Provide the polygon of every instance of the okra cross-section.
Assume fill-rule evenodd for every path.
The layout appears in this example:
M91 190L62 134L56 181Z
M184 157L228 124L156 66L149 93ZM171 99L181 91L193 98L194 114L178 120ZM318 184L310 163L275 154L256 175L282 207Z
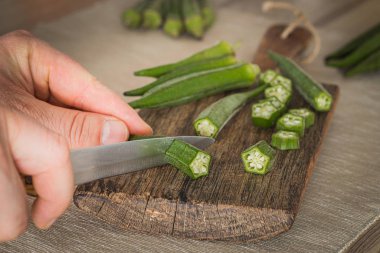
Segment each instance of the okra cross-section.
M314 124L315 120L315 113L312 111L306 108L299 108L297 109L290 109L289 112L291 114L303 117L305 120L305 128L308 128Z
M288 150L299 149L299 135L295 132L286 131L280 130L272 135L271 144L274 147L280 150Z
M272 168L273 163L275 158L275 151L267 142L263 141L259 141L258 143L250 147L243 152L242 151L241 157L243 161L245 167L245 171L250 173L259 174L263 175L269 172Z
M281 85L275 85L277 86L273 86L266 89L264 93L265 93L265 97L268 98L273 96L275 97L283 103L286 104L290 99L292 94L288 89Z
M264 100L264 101L254 104L253 103L252 110L252 118L253 124L259 127L267 128L273 126L275 122L281 114L282 113L282 109L276 108L272 103L272 102Z
M170 146L165 153L165 158L168 163L172 165L191 178L196 179L208 175L211 162L211 156L205 152L185 142L178 140L174 140Z
M260 77L259 84L261 85L270 84L275 78L278 74L278 73L272 70L267 70L261 74Z
M294 115L289 113L285 113L280 119L278 119L276 126L276 130L284 130L298 133L301 137L302 136L304 135L305 127L305 120L303 117Z
M281 75L278 75L270 82L271 86L281 85L290 91L292 91L292 83L290 79L286 78Z

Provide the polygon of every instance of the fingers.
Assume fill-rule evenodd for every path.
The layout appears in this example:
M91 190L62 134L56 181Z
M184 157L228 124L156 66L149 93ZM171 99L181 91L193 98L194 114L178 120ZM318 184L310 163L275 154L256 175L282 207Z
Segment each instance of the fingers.
M36 226L40 228L48 228L64 211L68 206L71 201L74 188L74 182L70 159L69 147L65 139L25 116L14 112L7 114L7 122L9 131L10 149L16 166L20 173L32 176L33 180L33 184L38 196L37 200L34 202L32 210L32 218Z
M34 110L38 110L40 111L33 114L37 115L36 119L50 129L66 138L66 139L69 144L70 148L76 148L110 144L125 141L128 139L129 133L127 126L124 122L114 117L93 113L85 112L63 108L46 104L46 102L38 101L34 103ZM45 115L45 117L41 119L41 115Z
M152 129L140 117L135 110L134 110L117 95L109 89L101 84L89 73L80 65L65 55L57 51L46 44L34 38L30 44L29 61L30 71L35 87L34 93L37 97L46 101L52 96L52 99L69 106L86 111L113 116L125 122L131 134L142 135L147 135L152 133Z
M14 165L9 148L6 144L8 140L7 135L7 128L2 114L1 116L0 125L0 204L0 242L12 240L18 237L22 233L24 232L27 226L27 209L25 192L18 173Z

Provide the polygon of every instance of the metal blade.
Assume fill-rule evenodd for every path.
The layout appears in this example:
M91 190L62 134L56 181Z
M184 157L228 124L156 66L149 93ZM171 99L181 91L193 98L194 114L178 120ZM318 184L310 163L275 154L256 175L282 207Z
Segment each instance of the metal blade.
M104 146L100 146L82 149L74 150L71 153L71 159L73 167L75 182L76 184L80 184L103 178L114 176L166 164L164 157L165 150L168 148L174 139L178 139L189 143L201 149L206 148L214 142L214 139L206 137L194 136L178 136L176 137L164 137L145 139L125 142Z

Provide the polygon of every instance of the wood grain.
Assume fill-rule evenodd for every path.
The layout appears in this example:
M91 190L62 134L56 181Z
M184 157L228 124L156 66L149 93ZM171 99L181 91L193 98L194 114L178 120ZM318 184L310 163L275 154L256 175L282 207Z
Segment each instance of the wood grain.
M276 65L268 56L267 52L270 50L277 52L283 55L291 58L295 58L305 51L310 42L311 38L311 33L303 27L298 27L285 39L281 39L281 34L287 26L285 25L274 25L268 28L261 41L258 49L255 54L253 62L259 64L262 70L272 69L276 67Z
M221 132L216 143L207 150L213 156L213 163L209 176L195 181L188 178L176 169L169 165L129 174L96 181L80 186L75 193L74 203L81 209L111 223L126 229L156 234L169 234L177 237L207 240L239 241L255 241L270 238L289 229L293 223L299 207L305 187L310 176L321 144L333 112L317 114L316 124L308 130L298 151L278 152L273 171L265 176L257 176L244 172L243 166L240 160L240 152L260 140L269 140L274 129L264 130L252 126L250 115L250 106L246 105ZM155 129L157 135L193 135L192 123L201 110L222 96L215 96L203 100L174 108L141 111L140 115ZM291 108L308 106L297 93L291 103ZM335 103L339 92L337 86L329 85L325 87L334 95Z

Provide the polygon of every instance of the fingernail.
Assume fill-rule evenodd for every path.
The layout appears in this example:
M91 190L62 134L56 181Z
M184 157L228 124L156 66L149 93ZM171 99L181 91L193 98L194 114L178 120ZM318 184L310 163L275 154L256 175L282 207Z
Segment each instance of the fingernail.
M102 136L101 140L103 145L121 142L126 140L128 136L128 131L126 126L123 122L115 120L107 120L104 125L103 127Z

